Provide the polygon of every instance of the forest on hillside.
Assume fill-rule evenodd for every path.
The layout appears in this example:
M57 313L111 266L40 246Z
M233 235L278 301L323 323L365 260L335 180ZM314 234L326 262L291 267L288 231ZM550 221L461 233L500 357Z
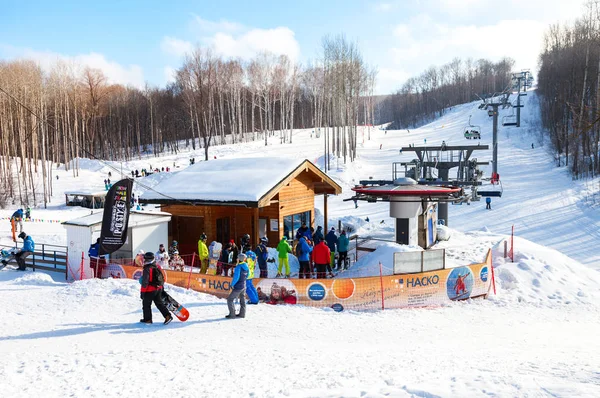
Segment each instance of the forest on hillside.
M47 203L51 194L52 164L60 164L78 174L78 159L83 157L110 160L131 160L146 154L177 153L182 147L203 148L207 160L209 146L263 139L279 133L280 143L292 143L294 129L305 128L322 129L328 143L328 150L345 159L353 160L356 155L357 125L373 123L373 92L377 73L365 63L357 46L341 36L323 38L321 58L313 64L304 66L292 62L285 56L263 53L248 62L220 57L210 48L198 47L188 54L176 74L174 82L163 88L155 87L137 88L111 84L100 70L59 63L48 73L32 60L0 62L0 190L4 198L15 198L17 203L36 205L40 202Z
M484 59L476 60L455 58L450 62L439 67L432 66L418 76L408 79L397 92L389 96L377 106L376 116L382 116L382 121L392 121L390 128L400 129L407 128L415 128L443 115L446 110L455 105L489 97L495 93L503 92L511 87L511 75L515 60L504 58L498 62L494 62Z
M573 23L564 25L556 24L549 27L544 38L544 48L539 60L538 90L541 100L541 116L544 129L549 138L556 155L557 165L568 166L574 178L593 177L600 173L600 148L599 143L600 135L600 11L597 1L591 1L586 4L586 9L583 16Z

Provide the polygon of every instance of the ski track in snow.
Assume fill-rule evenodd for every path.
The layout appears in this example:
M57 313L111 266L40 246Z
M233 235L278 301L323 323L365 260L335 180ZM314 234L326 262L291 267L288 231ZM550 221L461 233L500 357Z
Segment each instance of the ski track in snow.
M485 300L470 300L433 308L363 312L342 312L298 306L249 306L246 320L225 320L226 300L172 286L167 290L190 310L191 317L185 324L176 320L164 328L161 314L154 308L154 325L142 325L136 322L142 316L138 282L129 280L89 280L65 283L62 275L39 272L17 273L11 265L0 272L0 293L7 303L0 310L0 383L3 396L92 397L123 396L226 397L443 397L600 396L600 346L596 341L600 323L600 250L600 215L587 199L587 182L572 181L564 168L557 168L539 137L535 91L530 91L522 116L522 128L499 128L499 169L504 189L503 198L493 198L492 211L486 211L484 201L449 208L451 239L436 245L446 249L448 267L482 261L488 249L493 250L497 295ZM391 162L412 160L414 153L398 153L401 146L429 144L491 144L491 119L473 103L453 107L443 117L418 129L394 131L370 130L360 129L357 161L344 163L343 158L332 157L330 174L345 190L339 197L329 197L330 226L340 220L358 233L391 240L395 229L386 203L343 202L351 195L350 188L363 179L391 179ZM209 148L210 157L283 156L308 159L323 168L323 138L310 138L310 129L295 131L293 144L279 144L279 136L255 142ZM63 191L87 188L101 190L109 169L95 161L82 159L79 178L62 169L55 171L54 197L47 210L33 209L33 218L64 221L90 213L87 209L64 207ZM393 251L415 249L384 243L376 252L363 255L343 276L355 277L378 272L379 260L390 273ZM189 157L204 158L202 149L123 163L124 170L169 166L179 171L187 166ZM33 235L37 243L67 244L65 230L59 223L25 222L25 231ZM502 258L503 243L515 225L515 262ZM471 114L473 124L482 126L482 140L465 140L462 133ZM8 222L0 222L0 246L11 247ZM154 186L170 174L160 173L144 178L145 185ZM323 222L323 199L315 199L317 226ZM491 150L472 155L481 160L491 160ZM2 218L11 215L15 208L0 211ZM134 187L137 196L144 191L137 183ZM297 262L291 261L292 272L297 271ZM487 178L492 166L484 167Z

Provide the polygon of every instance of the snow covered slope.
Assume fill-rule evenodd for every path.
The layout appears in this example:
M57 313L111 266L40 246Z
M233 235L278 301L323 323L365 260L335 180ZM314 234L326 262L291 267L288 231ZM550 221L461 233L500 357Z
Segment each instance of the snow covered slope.
M535 92L528 93L521 129L500 127L499 170L504 186L503 198L494 198L490 212L482 202L450 207L451 240L437 244L447 250L448 263L457 265L481 260L489 247L493 248L498 294L487 300L456 302L438 308L359 313L289 306L250 306L245 320L225 321L226 307L224 300L170 286L169 292L192 312L187 323L140 325L141 306L136 280L89 280L67 284L42 272L20 274L9 267L0 272L0 292L6 304L0 308L0 382L5 396L133 396L213 397L217 396L364 397L579 396L600 396L600 346L596 343L600 322L600 260L599 211L585 203L585 182L572 181L564 168L556 168L537 131ZM359 159L352 163L333 158L331 174L346 192L329 200L330 223L339 220L361 234L391 239L394 227L386 204L342 202L351 195L349 188L363 178L390 179L392 161L410 160L410 154L399 155L398 149L409 144L472 144L461 135L469 117L482 128L482 144L491 144L491 119L473 103L455 107L438 120L417 130L389 131L374 129L359 136ZM62 225L48 221L73 218L90 212L86 209L64 208L62 191L78 188L100 189L109 169L93 161L86 161L79 177L58 169L54 200L48 210L33 209L33 216L40 221L24 224L38 242L67 244ZM210 148L210 157L270 157L307 158L322 167L322 138L311 138L310 130L299 130L294 136L294 144L279 144L277 136L265 147L263 141ZM202 158L199 151L123 163L124 170L169 166L178 171L187 167L189 157ZM395 245L387 243L375 252L364 256L347 275L359 276L377 270L379 261L389 268ZM502 242L515 224L515 263L506 262L501 256ZM0 243L10 244L8 222L0 222ZM144 178L144 184L153 186L169 176L166 172ZM322 200L316 199L317 221L322 223ZM491 161L491 150L477 157ZM12 209L0 211L0 216L10 216ZM154 321L162 320L155 309ZM136 185L136 194L144 190Z

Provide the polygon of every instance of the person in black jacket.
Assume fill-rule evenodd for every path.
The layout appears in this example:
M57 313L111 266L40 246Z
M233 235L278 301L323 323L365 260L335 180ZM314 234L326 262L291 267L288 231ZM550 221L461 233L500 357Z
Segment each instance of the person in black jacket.
M143 301L143 318L139 320L141 323L152 324L152 313L151 306L153 301L165 319L164 322L165 326L172 321L172 317L168 309L166 308L162 294L164 282L160 283L156 283L156 272L162 272L159 266L157 266L154 253L148 251L144 256L144 264L143 273L141 281L141 292L140 297Z

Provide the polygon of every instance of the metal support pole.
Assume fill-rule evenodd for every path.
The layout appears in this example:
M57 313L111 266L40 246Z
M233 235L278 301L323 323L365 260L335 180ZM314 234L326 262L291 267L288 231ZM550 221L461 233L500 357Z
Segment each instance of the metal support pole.
M440 202L438 206L438 219L443 219L445 224L444 225L448 226L448 202ZM448 169L442 168L443 169L439 169L439 177L440 177L442 181L448 181L449 174L449 170Z
M498 104L493 104L493 150L492 169L493 173L497 173L497 153L498 143L497 139L498 127Z
M520 102L521 95L520 97L521 82L521 78L519 78L518 81L517 103L517 116L516 127L520 127L520 117L521 113L520 109L521 109L520 105L521 101Z

